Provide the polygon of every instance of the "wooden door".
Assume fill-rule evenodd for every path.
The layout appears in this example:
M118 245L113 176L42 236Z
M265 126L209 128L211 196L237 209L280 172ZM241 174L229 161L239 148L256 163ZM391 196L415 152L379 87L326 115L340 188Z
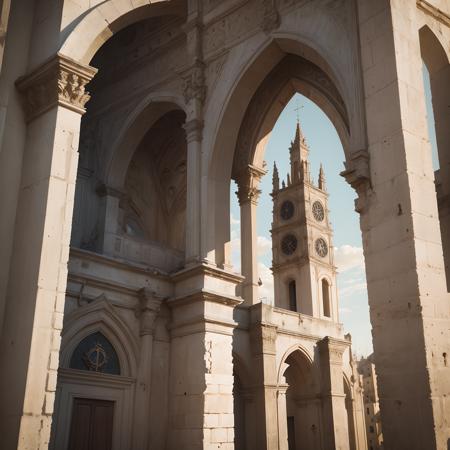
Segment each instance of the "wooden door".
M91 399L75 398L73 404L71 427L68 450L112 450L112 437L114 406L114 402L108 401Z

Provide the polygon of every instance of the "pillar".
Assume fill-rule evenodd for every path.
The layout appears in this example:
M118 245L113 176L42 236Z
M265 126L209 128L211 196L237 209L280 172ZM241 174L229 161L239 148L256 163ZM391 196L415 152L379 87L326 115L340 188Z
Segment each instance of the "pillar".
M342 357L345 349L349 347L349 343L345 341L341 341L330 337L325 337L318 343L320 367L321 371L321 383L323 418L323 428L324 450L349 450L349 439L343 380L343 361Z
M161 306L162 298L157 296L147 288L143 288L140 292L139 303L135 311L135 315L139 319L140 325L140 344L139 363L136 383L135 404L133 426L133 449L138 450L147 450L149 441L150 402L152 369L153 338L155 322Z
M4 326L0 342L0 399L0 433L2 437L2 446L5 450L20 449L45 448L48 444L56 385L61 331L63 318L75 185L78 159L78 146L80 122L89 95L85 91L85 86L95 73L93 68L83 66L59 54L16 83L23 96L28 123L11 263L7 288Z
M277 393L277 400L278 422L278 450L288 450L288 440L287 419L287 415L286 394L288 386L286 385L279 385Z
M426 448L432 450L446 448L450 434L450 403L445 399L450 397L450 366L445 358L450 352L450 299L447 290L430 147L428 138L419 33L417 4L397 0L373 2L366 0L358 0L358 7L368 144L365 162L356 156L347 162L347 178L358 192L357 208L362 230L375 360L385 449L389 450L404 449L417 450Z
M259 302L258 293L258 283L259 279L258 274L257 247L256 211L258 198L261 192L258 188L261 177L267 172L255 166L250 165L238 175L236 180L238 187L237 194L240 206L241 238L241 272L245 279L241 286L241 295L244 300L244 305L253 305Z
M187 147L187 197L186 224L186 240L185 257L187 266L200 262L200 216L201 172L201 146L203 122L198 119L192 119L185 124Z
M277 327L270 323L270 315L272 307L263 303L259 303L251 307L250 341L251 345L252 359L251 363L254 377L255 427L257 431L256 442L256 448L259 450L268 450L277 449L279 444L278 397L276 354Z
M215 448L232 450L234 446L233 375L232 346L234 329L237 324L233 319L234 307L241 303L241 299L234 296L236 285L242 281L241 277L209 265L202 264L187 268L173 276L175 287L175 296L167 301L172 313L172 320L170 326L171 339L169 397L169 429L167 441L167 450L187 449L192 450L207 450Z

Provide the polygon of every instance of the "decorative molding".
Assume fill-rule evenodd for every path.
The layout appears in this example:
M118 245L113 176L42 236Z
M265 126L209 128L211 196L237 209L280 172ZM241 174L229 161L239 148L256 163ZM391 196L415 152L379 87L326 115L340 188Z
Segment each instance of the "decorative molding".
M85 105L90 98L90 96L85 87L97 72L97 69L89 66L85 66L61 54L57 53L56 55L28 75L21 77L16 81L16 85L23 98L27 121L31 121L53 107L59 105L81 114L85 114Z
M437 8L425 0L417 0L416 3L417 7L423 11L428 15L432 16L432 17L448 27L450 27L450 16L443 11Z
M142 288L139 292L139 296L138 303L135 309L135 315L140 321L140 335L153 335L155 321L158 315L163 299L162 297L156 295L156 293L147 288Z
M358 199L355 200L355 210L359 213L365 212L372 189L370 173L370 158L367 150L360 150L354 153L350 159L344 163L346 169L340 173L353 188L354 188L358 195Z
M198 101L202 105L204 104L206 97L207 91L205 79L205 64L200 61L196 61L195 64L182 75L183 85L183 93L186 104L194 100Z
M250 202L256 206L258 199L261 192L258 188L262 176L263 176L268 172L264 169L252 165L248 165L245 169L240 172L236 177L236 182L238 186L238 190L236 193L238 197L239 203L241 206L246 203Z

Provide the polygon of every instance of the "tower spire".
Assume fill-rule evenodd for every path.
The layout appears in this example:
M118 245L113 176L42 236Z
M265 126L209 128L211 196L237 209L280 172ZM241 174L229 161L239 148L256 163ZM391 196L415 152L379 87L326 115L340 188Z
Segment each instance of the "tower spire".
M321 165L320 163L320 167L318 181L318 188L324 191L326 191L326 187L325 176L322 163Z
M279 189L279 175L277 167L275 162L274 161L273 172L273 180L272 178L273 186L273 192L277 192Z
M301 169L303 162L308 161L308 156L309 150L304 136L301 128L300 121L297 119L295 137L293 141L291 142L290 151L291 177L293 184L301 179Z

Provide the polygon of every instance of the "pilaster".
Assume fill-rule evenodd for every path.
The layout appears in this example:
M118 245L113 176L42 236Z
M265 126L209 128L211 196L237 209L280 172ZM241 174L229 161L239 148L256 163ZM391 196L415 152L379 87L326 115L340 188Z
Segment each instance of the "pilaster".
M276 347L277 333L277 327L269 322L266 317L270 315L271 306L261 303L251 306L251 312L250 339L255 385L254 389L255 403L255 426L258 431L256 448L263 450L269 450L278 448L279 440L279 421L278 417L279 399L277 380Z
M140 353L137 380L136 386L133 433L133 449L140 450L147 450L148 446L149 438L150 402L152 367L153 339L155 324L161 305L163 299L147 288L144 288L139 291L139 297L135 312L136 317L139 321L140 327Z

